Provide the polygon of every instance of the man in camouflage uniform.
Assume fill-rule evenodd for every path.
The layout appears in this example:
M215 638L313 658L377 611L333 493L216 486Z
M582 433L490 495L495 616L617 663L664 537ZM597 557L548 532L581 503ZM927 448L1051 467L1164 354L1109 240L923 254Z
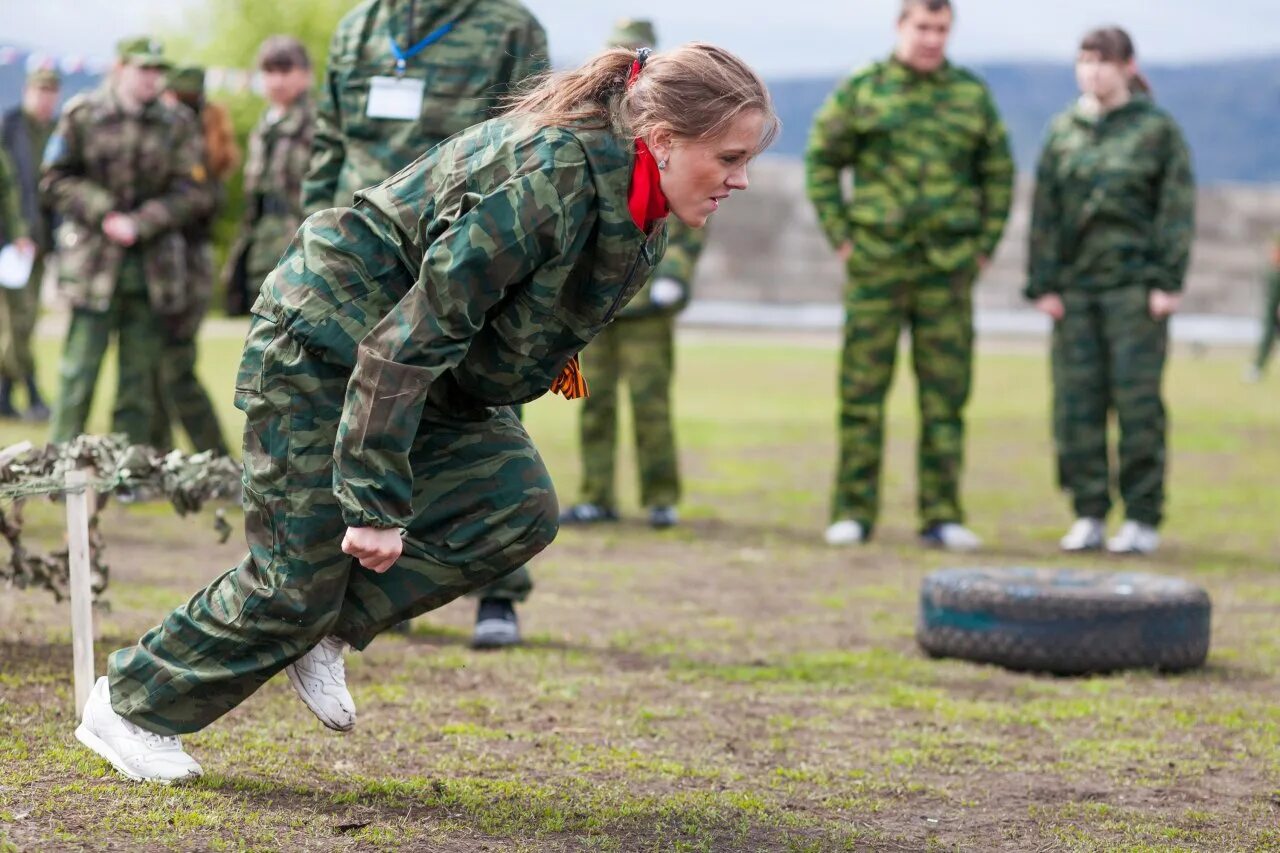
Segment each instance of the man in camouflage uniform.
M50 429L52 441L69 442L84 431L102 359L113 332L118 340L119 381L112 429L143 445L150 440L154 405L152 372L162 353L165 322L183 314L191 304L185 267L186 252L181 229L203 205L205 173L193 120L158 101L169 65L158 42L142 36L120 42L116 71L101 88L69 102L45 151L41 191L64 220L58 236L60 283L73 309L61 367L61 390Z
M300 194L310 158L315 111L309 92L312 82L312 68L308 52L299 40L279 34L265 40L259 50L258 61L268 105L248 139L248 153L244 173L245 216L224 273L228 316L246 315L264 278L276 265L304 217Z
M367 0L341 20L331 43L327 69L317 115L309 173L303 187L303 206L307 213L350 204L355 191L380 183L449 137L500 112L504 97L529 77L549 68L545 31L519 0ZM480 599L472 645L483 647L514 645L520 641L514 605L525 600L533 587L527 567L522 566L473 596Z
M680 496L679 466L671 410L670 392L674 366L675 316L688 305L694 267L705 241L704 230L689 228L673 218L668 225L668 250L643 291L619 313L616 320L600 334L583 355L583 370L591 393L583 402L580 425L582 476L580 500L561 515L562 524L587 524L616 521L615 458L620 384L625 381L630 391L642 505L648 508L650 525L662 529L679 522L675 506ZM624 19L617 24L607 44L632 50L657 44L651 21Z
M925 543L957 550L977 548L981 541L963 525L960 488L964 440L963 414L970 390L973 341L972 290L977 275L999 243L1011 202L1013 170L1005 129L987 87L972 73L950 64L944 56L953 16L948 0L904 0L898 26L898 45L893 56L856 73L827 99L816 119L806 153L807 187L821 226L847 266L846 317L840 384L839 459L827 541L835 546L864 542L872 533L878 512L884 407L903 326L910 330L921 417L918 463L919 514ZM841 175L853 170L853 199L843 197Z
M1246 371L1246 381L1253 383L1260 381L1275 344L1280 328L1280 239L1278 237L1271 250L1271 267L1267 276L1262 323L1263 328L1255 358Z
M39 199L38 186L41 157L53 128L55 112L60 92L61 79L56 69L41 67L28 74L21 104L5 114L0 125L0 138L13 166L20 195L21 214L37 254L26 287L0 290L0 417L13 417L19 415L11 399L14 384L25 385L29 406L22 416L25 420L41 422L48 420L49 410L38 389L32 343L38 312L45 257L52 248L52 215Z

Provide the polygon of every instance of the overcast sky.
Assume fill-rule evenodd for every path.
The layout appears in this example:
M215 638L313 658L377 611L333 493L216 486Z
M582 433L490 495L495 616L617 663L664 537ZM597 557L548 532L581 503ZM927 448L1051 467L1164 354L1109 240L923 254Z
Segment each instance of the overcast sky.
M775 77L846 70L889 51L897 0L630 0L526 0L548 31L554 60L561 63L579 60L599 46L614 19L629 14L653 18L665 45L696 39L712 41L739 52L762 72ZM1078 0L1053 3L1042 0L958 0L959 19L951 51L961 61L1019 58L1062 60L1071 56L1078 38L1088 27L1118 22L1134 35L1141 58L1153 61L1188 61L1280 53L1280 17L1277 0ZM0 40L63 54L82 54L98 60L109 59L114 41L125 34L180 25L182 8L200 0L0 0Z

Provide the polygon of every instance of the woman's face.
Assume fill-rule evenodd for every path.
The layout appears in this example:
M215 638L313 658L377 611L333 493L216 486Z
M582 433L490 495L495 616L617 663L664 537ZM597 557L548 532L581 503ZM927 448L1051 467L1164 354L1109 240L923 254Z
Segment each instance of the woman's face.
M1083 51L1077 56L1076 67L1077 82L1082 93L1093 96L1103 103L1113 102L1128 89L1134 69L1134 61L1121 62L1105 61L1097 51Z
M696 140L683 139L663 131L656 132L648 146L658 161L666 160L666 167L661 173L660 185L672 212L682 223L699 229L733 190L746 190L748 186L747 166L757 153L764 127L764 115L758 110L750 110L739 115L722 135L714 139Z

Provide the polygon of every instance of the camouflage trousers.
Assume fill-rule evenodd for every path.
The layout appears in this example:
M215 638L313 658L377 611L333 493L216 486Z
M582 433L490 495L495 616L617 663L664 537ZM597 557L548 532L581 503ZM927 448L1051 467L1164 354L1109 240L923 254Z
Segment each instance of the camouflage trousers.
M0 288L0 377L16 382L22 381L35 374L35 363L32 348L32 341L36 324L39 302L39 291L44 272L43 253L37 258L26 286L22 288Z
M197 343L194 339L170 341L165 344L161 359L153 372L153 384L155 399L150 442L151 446L160 449L170 449L173 445L173 423L180 423L196 452L215 451L224 455L228 453L214 406L195 372L198 356Z
M884 432L884 401L890 387L902 329L908 329L922 425L918 445L918 509L922 525L964 521L959 492L964 446L964 409L970 393L973 343L972 289L977 269L971 266L954 271L936 270L920 256L875 268L851 268L845 295L846 316L839 383L838 443L839 455L831 513L832 520L856 520L870 531L878 515Z
M404 531L404 556L384 574L364 570L339 548L346 527L333 488L333 450L351 370L323 362L266 319L253 318L236 388L236 404L246 415L243 452L246 529L249 551L242 561L165 618L135 646L114 652L107 661L113 708L133 722L157 733L176 734L200 730L237 705L327 635L336 635L361 650L388 627L438 607L515 569L548 545L556 534L558 509L550 477L522 425L510 408L451 409L443 391L433 388L411 452L415 515Z
M1167 348L1167 321L1154 321L1148 311L1148 290L1142 286L1126 286L1110 290L1063 293L1066 315L1055 326L1052 345L1053 418L1059 485L1071 496L1077 517L1105 518L1112 505L1108 450L1108 418L1114 410L1119 424L1119 489L1128 519L1156 526L1162 521L1166 456L1166 414L1160 391Z
M67 442L84 432L104 355L113 333L117 341L118 377L112 431L126 434L132 443L145 444L150 440L154 401L152 374L160 358L163 344L163 326L151 306L140 253L128 252L122 265L109 309L103 313L78 308L73 311L60 366L60 391L52 417L50 441Z
M580 499L603 507L615 507L615 457L620 385L624 381L629 389L633 417L642 504L647 507L675 505L680 498L680 482L670 397L674 360L674 318L662 316L617 319L602 331L585 350L581 363L591 392L583 403L580 425L583 478Z
M1263 332L1254 362L1259 371L1264 369L1274 347L1280 328L1280 274L1280 270L1274 270L1268 275L1267 288L1263 316Z

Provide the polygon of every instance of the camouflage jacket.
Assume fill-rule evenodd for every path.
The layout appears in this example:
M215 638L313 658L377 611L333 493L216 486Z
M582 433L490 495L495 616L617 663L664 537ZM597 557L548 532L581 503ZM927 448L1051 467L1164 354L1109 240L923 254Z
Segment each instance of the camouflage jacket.
M548 68L546 35L538 21L516 0L366 0L340 22L331 43L327 70L317 118L310 168L302 193L306 212L349 204L355 191L381 182L445 139L497 114L502 98L524 79ZM377 76L396 76L396 59L391 46L392 39L403 51L452 22L453 26L438 40L406 60L405 76L425 81L424 97L417 121L367 117L372 79Z
M161 314L179 314L187 309L189 298L185 268L185 244L180 230L209 203L203 185L207 175L201 159L198 130L188 111L152 102L138 116L127 113L108 85L70 100L45 151L41 192L64 219L57 241L61 285L75 307L104 312L109 307L125 249L109 240L100 229L105 214L114 211L131 214L136 222L152 308Z
M9 156L0 148L0 246L28 235L27 225L21 213L20 192L18 177Z
M690 300L694 268L705 244L706 228L695 229L685 225L673 216L667 218L667 242L665 254L643 289L618 313L617 320L663 315L673 317L687 307ZM678 302L665 305L654 305L650 297L652 282L660 278L671 278L683 285L683 296Z
M806 152L807 188L822 228L834 248L852 242L852 265L876 264L922 248L930 264L942 270L958 269L995 252L1011 206L1014 169L1005 128L986 85L970 72L947 63L933 73L920 74L891 57L856 73L831 95L817 114ZM853 199L845 199L840 178L845 169L853 170Z
M1195 187L1187 148L1176 122L1144 95L1134 95L1129 103L1099 117L1079 103L1053 119L1038 165L1031 226L1026 296L1032 299L1069 288L1102 288L1133 284L1169 291L1181 291L1187 269L1194 228Z
M544 395L564 367L642 287L666 244L663 228L647 237L632 221L626 200L635 158L633 143L608 131L560 127L540 128L523 118L483 122L435 149L381 185L358 193L353 208L326 209L308 218L275 271L265 281L252 313L272 320L319 359L353 370L335 448L334 484L348 525L403 527L411 518L411 448L418 429L430 429L432 410L453 417L483 417L483 407L522 403Z
M233 258L246 250L252 255L247 261L248 268L254 270L273 268L304 218L301 195L310 156L315 115L314 103L305 94L282 114L275 116L269 111L265 112L249 136L244 174L245 215L237 245L230 254Z

